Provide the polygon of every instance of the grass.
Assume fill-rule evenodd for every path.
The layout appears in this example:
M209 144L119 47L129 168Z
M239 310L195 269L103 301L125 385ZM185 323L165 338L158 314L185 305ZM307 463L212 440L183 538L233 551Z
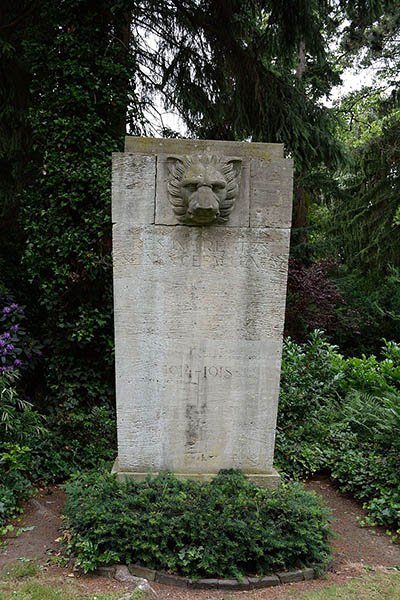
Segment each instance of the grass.
M343 585L332 585L322 588L317 591L300 594L293 587L287 598L294 598L300 600L400 600L400 572L387 574L369 575L352 581Z
M38 565L33 562L18 562L4 569L0 573L0 600L117 600L127 592L122 592L118 594L100 594L88 595L83 592L78 583L72 582L67 584L59 578L55 579L43 573ZM138 591L132 600L144 600L143 592Z
M33 562L19 562L0 572L0 600L118 600L125 593L106 595L99 594L89 595L84 593L77 582L66 583L59 578L55 579L42 572L39 566ZM296 586L290 587L285 596L280 596L281 599L293 600L400 600L400 572L393 573L382 573L375 575L367 575L341 585L330 585L313 592L300 593ZM243 595L243 599L253 600L255 593L250 591L247 595ZM139 591L133 600L143 600L143 594Z
M0 575L2 579L8 580L19 579L27 577L33 577L39 574L40 570L39 566L36 562L26 559L23 561L19 561L10 565L6 568L1 571Z

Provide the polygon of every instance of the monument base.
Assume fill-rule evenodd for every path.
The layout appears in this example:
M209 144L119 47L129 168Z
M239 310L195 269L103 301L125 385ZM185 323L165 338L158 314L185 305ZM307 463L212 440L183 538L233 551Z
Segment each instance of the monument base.
M281 478L279 474L274 468L270 472L262 473L258 473L244 474L250 481L263 488L276 489L281 482ZM120 471L118 465L118 457L115 461L111 472L117 475L117 479L120 481L124 481L126 479L133 479L137 481L144 481L149 476L154 477L158 475L158 472L138 472ZM213 480L217 475L217 473L172 473L176 478L182 480L189 479L200 482Z

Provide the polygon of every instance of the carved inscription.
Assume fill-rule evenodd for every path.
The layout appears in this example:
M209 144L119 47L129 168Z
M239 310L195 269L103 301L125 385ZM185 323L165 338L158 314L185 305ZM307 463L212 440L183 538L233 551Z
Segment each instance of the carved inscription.
M229 241L209 239L204 241L200 238L195 239L164 236L158 238L148 251L144 246L142 239L132 238L133 247L129 259L130 264L136 266L151 264L163 267L169 267L173 266L193 268L243 267L258 270L268 270L272 269L285 272L286 266L286 260L284 256L271 253L270 240L251 241L247 239L240 239L233 242Z
M222 379L230 379L233 375L233 371L232 367L220 366L215 365L207 366L207 365L196 368L191 367L187 365L164 365L163 369L165 376L171 377L178 379L186 379L190 380L194 379L196 380L209 378L213 379L217 378Z

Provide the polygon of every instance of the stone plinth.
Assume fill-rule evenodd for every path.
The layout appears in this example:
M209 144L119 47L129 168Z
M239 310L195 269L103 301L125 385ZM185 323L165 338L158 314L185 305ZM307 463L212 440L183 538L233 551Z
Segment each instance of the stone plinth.
M284 159L282 145L127 138L127 152L113 155L113 235L118 457L114 470L123 476L139 478L167 469L182 477L204 480L215 476L220 469L239 468L260 485L275 485L279 478L272 468L278 398L291 214L292 163ZM208 203L209 196L222 198L215 221L203 225L201 219L210 212L207 207L192 217L183 214L170 182L181 171L184 189L193 205ZM198 157L193 168L191 155Z

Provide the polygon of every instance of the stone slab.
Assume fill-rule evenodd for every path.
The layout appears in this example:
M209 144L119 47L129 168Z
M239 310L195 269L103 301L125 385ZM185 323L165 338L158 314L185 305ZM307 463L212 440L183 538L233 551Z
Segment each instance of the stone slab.
M129 564L128 567L130 573L135 576L138 577L146 579L149 581L155 581L156 573L156 571L152 569L138 565L134 564Z
M150 224L155 222L155 195L156 161L155 156L119 153L113 153L112 198L112 222L128 224Z
M136 565L116 565L108 569L112 572L117 580L127 583L134 583L138 589L144 589L149 593L150 597L157 597L153 589L148 585L148 580L156 581L165 585L176 587L200 589L243 590L258 589L290 583L313 579L315 572L313 568L306 568L301 570L290 572L282 572L279 577L275 574L267 576L257 577L252 575L243 577L240 581L236 579L210 578L206 578L193 580L187 577L183 577L168 573L161 572ZM136 577L131 574L139 572L145 574L147 578ZM102 568L98 568L95 573L102 576Z
M209 578L204 578L206 579L201 579L196 581L192 581L190 585L191 588L196 589L218 589L221 580L217 579Z
M256 589L280 585L280 579L275 575L269 575L271 576L255 577L248 577L249 583L249 588Z
M116 566L101 566L96 568L95 573L96 575L110 579L113 579L115 575L116 571Z
M166 469L183 478L207 480L224 468L239 468L260 485L274 486L279 479L272 469L274 448L286 290L291 198L291 162L284 160L282 145L205 141L126 138L127 153L114 155L113 201L114 308L116 343L116 378L118 433L118 472L121 477L130 476L139 479ZM240 182L240 193L226 223L203 226L177 225L166 187L165 158L191 153L208 153L241 159L243 167ZM213 185L201 184L203 197ZM201 219L187 222L202 223Z
M293 171L293 161L289 159L274 160L268 161L252 160L250 167L250 227L275 227L290 228L291 223L292 211Z
M157 571L155 575L155 580L157 583L174 586L184 588L188 587L189 583L189 578L181 577L176 575L160 572Z
M270 473L256 474L247 474L246 477L253 483L263 488L272 489L277 489L281 482L281 477L279 473L273 468Z
M167 469L179 473L215 473L224 468L240 468L249 474L269 473L272 467L284 314L289 231L242 228L202 228L160 226L128 228L117 224L114 228L114 279L119 466L122 471L145 473Z
M282 572L277 574L282 584L288 583L292 583L302 581L304 580L302 570L296 570L298 571L286 572Z
M314 569L312 568L306 568L302 570L304 580L310 580L314 579L315 573Z
M260 487L268 489L277 489L281 482L281 478L279 473L275 469L271 469L271 473L255 474L250 474L246 475L247 479ZM118 458L115 461L111 473L116 474L119 481L123 481L127 479L132 479L138 482L147 480L150 477L155 477L160 474L157 472L142 472L124 471L119 467ZM203 482L210 481L216 477L219 473L179 473L175 472L174 475L177 479L184 480L189 479L194 481ZM132 573L136 575L136 573L129 567ZM141 577L145 575L137 575Z
M247 577L242 577L244 578L240 581L236 579L224 579L220 580L219 585L219 589L224 590L238 591L243 590L249 590L249 582Z
M244 158L253 158L263 160L271 160L275 158L283 158L283 144L267 143L258 143L206 140L174 139L151 138L128 136L125 139L125 153L158 154L180 154L178 155L193 153L221 153L225 155L236 156Z

